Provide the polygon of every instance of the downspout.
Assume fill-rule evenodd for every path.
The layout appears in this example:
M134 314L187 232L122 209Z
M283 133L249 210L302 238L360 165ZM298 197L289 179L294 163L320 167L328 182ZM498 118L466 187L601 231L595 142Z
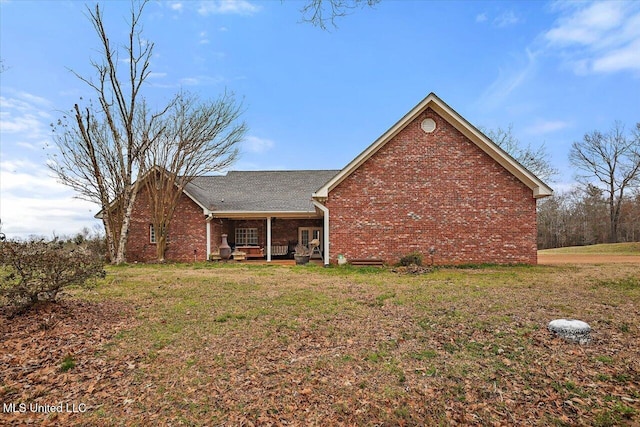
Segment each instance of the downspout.
M209 256L211 253L211 220L213 219L213 215L214 214L210 213L206 216L206 247L207 249L206 256L205 260L209 260Z
M314 200L313 201L314 206L319 209L323 212L323 230L324 252L324 265L327 266L330 264L330 252L329 229L329 209L318 201Z

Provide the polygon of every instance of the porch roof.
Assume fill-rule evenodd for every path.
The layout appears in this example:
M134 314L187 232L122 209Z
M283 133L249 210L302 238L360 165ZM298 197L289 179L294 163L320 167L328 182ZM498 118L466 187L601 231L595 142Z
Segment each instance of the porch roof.
M316 210L311 195L337 174L339 170L299 170L297 171L230 171L225 175L196 177L185 188L186 193L209 213L213 213L219 216L265 216L269 214L276 216L295 216L299 214L315 214Z

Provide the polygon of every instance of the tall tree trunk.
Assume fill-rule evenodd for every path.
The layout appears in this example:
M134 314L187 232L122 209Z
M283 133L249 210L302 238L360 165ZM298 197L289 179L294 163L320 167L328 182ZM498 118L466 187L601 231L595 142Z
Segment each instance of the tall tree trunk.
M615 204L614 197L615 196L612 187L609 199L610 224L609 235L609 243L617 243L617 224Z
M113 262L116 257L116 250L114 237L112 229L106 216L103 215L102 219L103 225L105 229L105 233L107 249L109 257L109 262Z
M126 205L126 209L124 213L117 251L114 263L117 264L121 264L126 262L126 246L127 244L131 218L138 190L138 182L129 187L130 194Z
M166 241L165 230L160 230L161 234L158 239L157 237L156 244L156 251L157 261L162 263L165 262L165 255L167 243Z

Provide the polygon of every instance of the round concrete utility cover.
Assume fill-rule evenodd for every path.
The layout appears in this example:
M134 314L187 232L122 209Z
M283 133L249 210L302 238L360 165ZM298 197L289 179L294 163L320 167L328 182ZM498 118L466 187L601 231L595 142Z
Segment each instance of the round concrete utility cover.
M559 319L549 322L548 327L549 330L559 336L569 341L576 342L582 344L588 343L590 340L590 336L591 328L587 323L579 320L567 319Z

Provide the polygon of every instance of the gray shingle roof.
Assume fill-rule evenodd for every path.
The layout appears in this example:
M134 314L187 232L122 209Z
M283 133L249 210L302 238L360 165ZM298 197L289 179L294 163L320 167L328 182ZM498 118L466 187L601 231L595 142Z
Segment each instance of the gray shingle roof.
M337 170L303 170L299 171L232 171L222 176L200 176L193 179L184 190L203 206L212 211L247 212L316 212L310 196L340 171Z

